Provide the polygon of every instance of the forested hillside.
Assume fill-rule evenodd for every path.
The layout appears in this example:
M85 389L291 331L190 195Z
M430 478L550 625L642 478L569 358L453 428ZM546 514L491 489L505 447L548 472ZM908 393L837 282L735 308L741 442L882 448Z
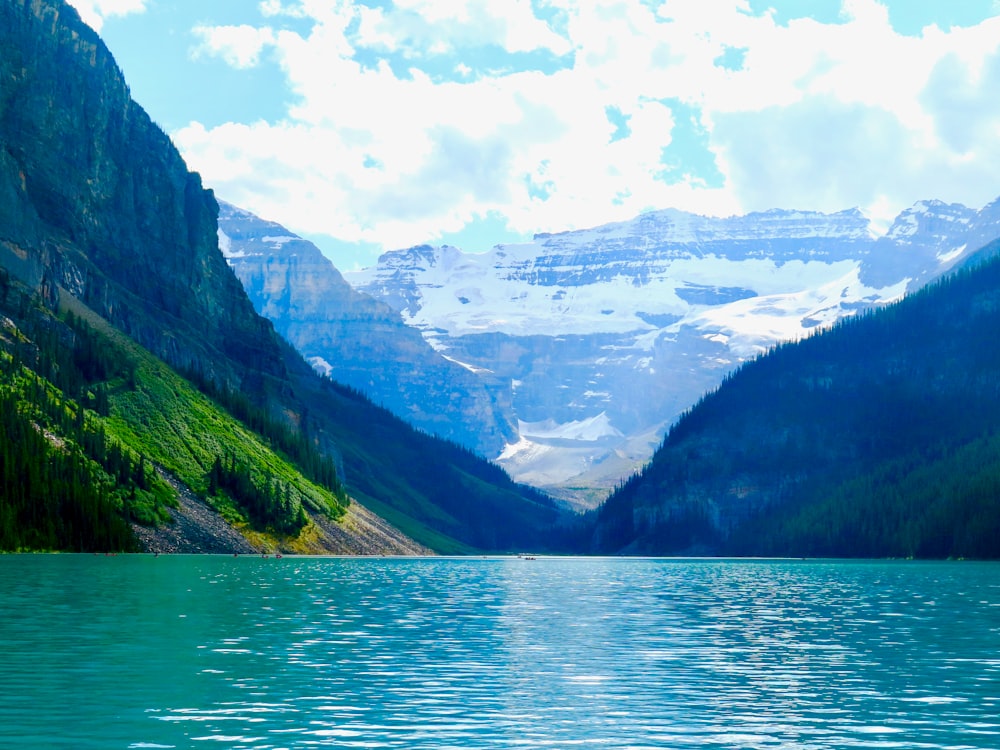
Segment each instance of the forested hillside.
M980 260L892 306L841 323L826 333L782 346L741 368L678 421L646 469L622 485L591 517L587 541L593 551L660 554L690 552L761 555L1000 557L1000 340L1000 265L993 245L982 250Z
M454 445L419 434L357 394L320 378L255 310L219 250L216 199L187 168L173 144L130 97L128 86L102 40L61 0L0 0L0 268L6 273L5 396L14 415L3 447L8 478L42 462L30 457L19 437L32 428L47 438L41 454L88 462L86 472L76 464L40 480L49 486L12 489L3 497L9 548L126 548L133 542L100 520L64 534L56 521L69 515L62 480L96 494L86 517L108 519L113 510L125 521L161 522L169 491L152 476L146 461L155 462L197 494L203 494L248 534L267 533L305 551L398 551L388 536L360 544L347 495L360 499L425 546L442 552L539 545L558 514L548 499L517 485L495 467ZM103 431L121 460L104 460L86 435ZM342 516L344 508L335 546L316 529ZM105 364L80 352L108 348Z
M176 494L160 474L161 469L182 480L228 520L264 546L303 550L299 537L316 513L333 521L343 517L349 501L332 462L283 426L229 394L205 395L150 354L90 314L98 329L68 308L59 316L48 310L0 269L0 400L3 406L2 461L0 484L0 549L134 549L137 545L129 524L153 525L171 522L167 508L177 506Z

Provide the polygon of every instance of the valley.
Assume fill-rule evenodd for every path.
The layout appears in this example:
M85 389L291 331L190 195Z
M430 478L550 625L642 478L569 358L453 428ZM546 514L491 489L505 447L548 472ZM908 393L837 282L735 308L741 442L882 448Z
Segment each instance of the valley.
M452 246L419 245L385 252L371 268L343 274L312 244L275 222L218 199L138 104L101 38L62 0L3 0L0 14L0 279L0 397L4 404L0 547L13 550L288 551L312 554L467 554L528 549L566 553L995 557L996 463L996 238L1000 236L1000 200L978 209L931 199L915 203L881 231L857 208L831 213L780 208L718 219L668 208L584 230L547 234L473 254Z
M226 256L259 310L323 372L354 387L422 429L459 441L502 465L515 479L545 490L576 508L595 507L614 486L646 463L672 423L737 368L781 343L803 339L846 318L894 302L948 271L1000 232L1000 206L993 204L978 211L929 199L902 213L883 235L857 210L830 214L782 210L718 220L671 210L652 212L627 222L557 235L540 235L525 245L500 245L476 255L453 247L419 246L384 254L372 269L342 274L313 246L283 227L225 205L219 223Z
M541 546L560 513L542 493L522 485L466 448L417 430L348 386L323 378L258 314L219 248L217 198L185 164L172 141L134 100L115 60L98 35L62 0L3 0L0 4L0 312L0 390L5 406L3 488L0 492L0 548L18 550L133 550L142 548L129 522L152 528L173 523L187 491L214 510L255 549L319 553L470 552ZM371 513L350 513L357 502ZM160 478L160 469L183 486Z

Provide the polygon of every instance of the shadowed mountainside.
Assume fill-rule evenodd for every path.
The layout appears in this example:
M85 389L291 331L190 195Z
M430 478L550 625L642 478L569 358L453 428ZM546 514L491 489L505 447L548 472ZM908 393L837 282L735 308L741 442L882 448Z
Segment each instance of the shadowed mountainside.
M644 471L627 481L590 517L585 533L592 552L637 554L716 553L750 555L976 557L1000 557L1000 349L995 334L1000 328L1000 243L991 243L951 275L889 307L838 324L833 330L795 344L783 345L743 367L678 420Z
M416 329L405 324L398 312L382 302L354 290L315 245L292 234L283 227L221 201L219 218L220 240L224 255L244 286L256 310L320 372L355 389L419 429L453 441L485 456L498 456L508 442L516 441L516 427L510 420L511 384L482 370L474 371L437 353Z
M139 410L117 412L113 398L107 418L84 405L94 388L120 388L124 404L136 400L126 393L185 394L172 402L171 434L187 434L190 404L202 402L186 390L192 383L246 423L271 428L271 446L283 453L303 444L338 466L333 492L345 490L422 543L441 552L539 545L557 514L546 497L514 484L503 472L456 445L419 433L353 391L320 378L254 309L218 247L216 200L184 163L171 141L134 101L108 49L70 6L56 0L0 0L0 243L0 264L12 289L51 322L31 325L57 329L70 345L76 335L54 317L70 309L91 320L99 336L106 321L188 378L191 383L169 387L143 354L131 354L140 377L109 369L110 381L84 381L80 404L71 398L64 405L86 424L91 419L127 420ZM213 467L211 454L201 450L211 435L190 433L188 454L174 458L200 490L242 486L264 496L275 497L275 486L258 465ZM20 341L31 317L21 303L12 307L10 342ZM118 426L151 441L168 438L138 423ZM162 405L153 402L142 418L153 419ZM237 481L242 470L250 474L243 486Z

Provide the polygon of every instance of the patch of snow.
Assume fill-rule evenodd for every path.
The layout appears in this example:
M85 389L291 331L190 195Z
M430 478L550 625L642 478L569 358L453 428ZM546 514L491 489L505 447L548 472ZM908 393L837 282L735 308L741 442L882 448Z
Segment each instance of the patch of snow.
M831 263L823 258L781 261L765 258L734 260L712 254L668 258L646 267L611 262L612 267L528 267L508 253L507 264L486 254L466 256L466 262L411 268L405 272L419 304L410 309L407 322L425 331L439 329L452 336L493 331L514 335L559 335L642 332L660 328L649 321L653 314L682 319L713 305L706 303L689 303L679 297L676 290L691 287L752 288L763 296L822 284L840 277L858 263L847 259ZM552 286L540 283L540 275L558 276L591 274L593 280L554 292ZM398 283L398 270L385 269L396 280L380 283L379 273L368 274L369 284ZM358 275L349 273L344 276L357 283ZM601 312L614 309L614 316Z
M261 238L262 242L271 244L275 249L279 249L289 242L300 240L301 238L290 235L288 236L265 236Z
M706 339L726 344L734 355L743 360L763 352L782 341L795 341L835 323L839 318L852 314L841 307L841 302L876 299L880 305L898 300L905 294L910 279L905 279L894 285L880 289L871 289L860 282L860 265L856 265L843 276L815 286L807 286L796 292L755 297L708 309L690 318L685 322L703 331Z
M307 361L313 368L317 372L322 375L329 377L333 371L333 366L321 356L315 356L309 358Z
M497 461L516 481L539 487L557 485L580 475L592 464L593 460L589 455L578 456L577 452L540 444L523 438L518 442L507 446Z
M912 236L919 230L919 224L916 211L904 214L900 215L887 234L887 238L895 241L899 241Z
M519 421L519 432L522 437L540 440L566 440L594 442L607 437L623 437L622 433L613 427L606 412L602 412L598 415L589 419L577 420L560 424L551 419L532 423Z
M936 257L940 263L945 264L960 257L964 253L967 248L967 244L962 244L962 245L949 252L939 253Z
M233 250L232 240L220 227L217 231L220 251L227 260L248 257L247 252Z
M477 375L482 374L491 374L495 371L489 369L476 366L441 353L441 357L462 367Z

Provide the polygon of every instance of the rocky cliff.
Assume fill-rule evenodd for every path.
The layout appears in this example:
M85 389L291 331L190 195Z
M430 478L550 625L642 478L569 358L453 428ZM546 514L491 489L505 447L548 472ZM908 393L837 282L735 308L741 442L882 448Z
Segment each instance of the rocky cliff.
M511 422L509 381L472 371L438 353L388 305L353 289L317 247L282 227L222 201L218 220L222 250L257 310L321 373L353 388L420 429L458 443L483 455L496 456L516 437L516 425Z
M103 318L211 392L236 394L250 403L249 412L280 423L335 461L347 491L437 551L536 545L556 514L544 496L516 485L502 471L451 444L422 435L363 398L321 379L255 309L218 248L218 204L196 174L189 172L174 145L133 100L111 53L71 7L60 0L0 0L0 265L12 279L27 286L54 313L71 302ZM171 416L170 429L181 435L189 428ZM388 536L385 549L396 549Z
M219 253L214 233L218 205L196 175L190 172L168 138L133 100L113 57L95 33L65 3L6 0L0 7L5 44L0 66L0 130L3 134L0 239L38 278L50 297L63 287L173 364L202 371L238 387L241 378L240 364L255 371L278 374L283 367L273 346L268 352L269 326L256 315ZM227 359L233 365L216 372Z

